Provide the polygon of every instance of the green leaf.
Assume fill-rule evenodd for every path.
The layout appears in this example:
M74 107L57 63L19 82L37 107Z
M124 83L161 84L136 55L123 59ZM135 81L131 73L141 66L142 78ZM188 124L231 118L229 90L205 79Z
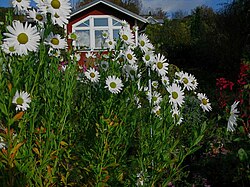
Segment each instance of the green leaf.
M0 109L4 115L5 113L6 117L8 115L6 105L5 105L2 103L0 103Z
M238 150L238 154L240 161L247 161L248 160L248 156L246 152L243 148L241 148Z

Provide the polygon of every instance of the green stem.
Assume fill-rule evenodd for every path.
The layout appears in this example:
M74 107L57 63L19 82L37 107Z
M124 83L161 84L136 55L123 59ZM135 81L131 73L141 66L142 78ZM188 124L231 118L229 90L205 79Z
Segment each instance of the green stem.
M38 79L40 70L42 65L44 61L45 51L45 47L42 43L40 47L39 60L39 66L37 70L34 82L31 90L30 95L32 95Z

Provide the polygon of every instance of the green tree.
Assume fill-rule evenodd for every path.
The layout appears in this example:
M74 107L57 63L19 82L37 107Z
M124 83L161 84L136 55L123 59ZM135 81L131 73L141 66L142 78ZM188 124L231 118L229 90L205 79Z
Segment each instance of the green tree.
M165 19L163 25L148 25L146 31L146 32L149 36L150 39L155 46L157 51L160 52L166 56L170 59L171 63L177 63L182 61L185 59L183 55L188 49L190 47L191 35L189 27L189 23L188 19Z
M250 45L250 0L234 0L232 3L225 5L223 9L219 12L218 21L218 26L221 37L222 35L224 39L220 42L221 56L222 65L228 64L225 67L227 72L238 72L234 70L239 69L239 64L243 56L250 57L249 45Z

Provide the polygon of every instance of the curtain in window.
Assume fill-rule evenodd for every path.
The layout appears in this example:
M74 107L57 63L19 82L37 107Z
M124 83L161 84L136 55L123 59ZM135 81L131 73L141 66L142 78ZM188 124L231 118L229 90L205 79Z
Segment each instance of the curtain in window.
M90 48L90 31L88 30L80 30L76 31L76 34L78 37L76 44L78 47L83 47Z

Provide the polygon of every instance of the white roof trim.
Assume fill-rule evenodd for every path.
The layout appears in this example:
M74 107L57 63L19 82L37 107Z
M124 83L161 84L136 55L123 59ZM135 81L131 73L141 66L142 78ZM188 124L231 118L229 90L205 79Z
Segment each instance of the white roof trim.
M125 14L129 15L129 16L134 18L144 23L148 23L148 20L132 12L110 2L108 2L104 0L99 0L95 1L91 2L93 3L85 4L87 5L80 8L80 9L74 12L70 15L70 18L81 12L94 6L100 3L102 3L115 9L119 11L124 13Z

